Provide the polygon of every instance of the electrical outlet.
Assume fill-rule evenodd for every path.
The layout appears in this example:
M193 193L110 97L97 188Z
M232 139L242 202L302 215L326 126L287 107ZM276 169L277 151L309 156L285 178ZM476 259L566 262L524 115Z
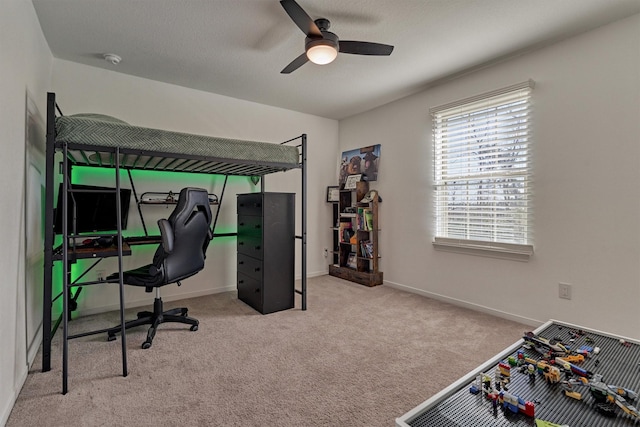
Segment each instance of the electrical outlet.
M324 248L324 257L327 258L328 256L328 248Z
M105 270L101 269L97 269L99 270L96 270L96 280L102 281L105 280L106 274Z
M559 298L563 299L567 299L570 300L571 298L571 285L567 283L559 283Z

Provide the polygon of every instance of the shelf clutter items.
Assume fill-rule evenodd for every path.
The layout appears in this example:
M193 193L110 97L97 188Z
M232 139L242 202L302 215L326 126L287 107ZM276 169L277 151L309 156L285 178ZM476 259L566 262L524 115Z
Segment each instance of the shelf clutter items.
M383 283L383 274L379 269L379 259L378 236L379 230L378 205L381 200L376 190L369 190L369 182L365 181L356 182L356 188L340 190L339 201L333 202L333 257L332 262L329 266L329 274L347 280L372 287Z
M141 195L140 199L139 204L177 204L179 191L177 192L170 191L168 192L146 192ZM209 193L208 197L210 205L214 205L218 204L218 196L213 193Z

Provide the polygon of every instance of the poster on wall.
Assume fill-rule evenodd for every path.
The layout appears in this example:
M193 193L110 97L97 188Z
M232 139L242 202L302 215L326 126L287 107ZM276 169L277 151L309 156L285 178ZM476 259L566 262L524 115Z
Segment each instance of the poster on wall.
M361 180L366 181L377 181L381 144L376 145L369 146L342 152L341 159L340 170L338 180L339 184L343 186L348 176L362 174Z

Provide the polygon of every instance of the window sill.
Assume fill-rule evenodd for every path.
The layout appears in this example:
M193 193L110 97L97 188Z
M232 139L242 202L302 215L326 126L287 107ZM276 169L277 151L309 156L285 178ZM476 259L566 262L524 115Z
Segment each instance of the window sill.
M512 244L480 241L459 239L439 238L434 238L433 245L436 250L472 255L503 259L518 261L527 262L533 254L533 245L528 245Z

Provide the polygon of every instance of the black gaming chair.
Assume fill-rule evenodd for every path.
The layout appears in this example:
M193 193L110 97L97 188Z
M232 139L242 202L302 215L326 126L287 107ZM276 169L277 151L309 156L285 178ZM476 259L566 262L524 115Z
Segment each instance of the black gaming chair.
M137 319L126 322L125 329L150 323L146 341L142 345L143 350L150 347L159 324L167 322L178 322L192 325L190 331L198 330L198 320L187 316L188 308L176 308L165 312L160 294L160 287L174 283L181 285L180 281L196 274L204 268L205 253L212 236L210 226L212 218L207 190L196 188L183 188L180 193L176 207L169 217L158 221L162 242L155 253L152 264L146 265L133 270L123 272L123 284L145 287L147 293L156 289L153 312L145 311L137 313ZM108 340L115 340L115 334L121 331L121 325L108 330ZM119 280L119 273L114 273L107 278L108 282Z

